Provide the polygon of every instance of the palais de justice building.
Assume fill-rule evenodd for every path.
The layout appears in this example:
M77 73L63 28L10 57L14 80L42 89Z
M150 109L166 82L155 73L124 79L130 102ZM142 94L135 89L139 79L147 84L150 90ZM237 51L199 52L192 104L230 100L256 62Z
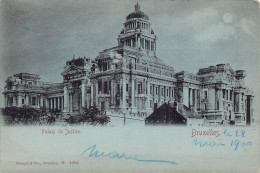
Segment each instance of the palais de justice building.
M107 114L123 114L129 116L147 117L158 107L165 103L174 102L183 105L209 122L219 123L224 121L228 122L232 120L237 124L246 125L253 121L253 111L252 107L253 95L245 85L244 79L246 75L245 71L241 70L234 71L229 64L220 64L201 69L195 74L184 71L176 73L173 67L166 65L156 54L156 45L157 37L152 28L148 16L140 10L140 5L136 3L134 11L127 16L122 30L118 36L118 46L103 50L94 60L86 57L74 58L67 62L61 75L63 76L63 83L56 83L42 82L39 75L24 73L15 74L7 79L4 94L6 107L15 106L19 107L26 105L37 108L44 107L50 111L54 110L72 114L81 112L84 107L96 106L102 111L106 111Z

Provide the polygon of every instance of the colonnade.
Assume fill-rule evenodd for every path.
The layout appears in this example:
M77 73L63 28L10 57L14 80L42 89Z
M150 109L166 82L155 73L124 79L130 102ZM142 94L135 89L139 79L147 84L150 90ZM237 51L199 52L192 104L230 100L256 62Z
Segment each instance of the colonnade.
M156 44L155 40L150 38L140 37L134 36L136 37L126 39L124 42L125 45L136 48L139 48L151 51L155 51L156 49Z
M198 111L196 110L200 109L200 90L195 88L187 87L183 87L183 104L190 108L192 107L195 110L193 111Z
M47 107L49 110L53 110L62 111L64 110L64 97L62 96L56 96L58 97L53 97L47 98Z

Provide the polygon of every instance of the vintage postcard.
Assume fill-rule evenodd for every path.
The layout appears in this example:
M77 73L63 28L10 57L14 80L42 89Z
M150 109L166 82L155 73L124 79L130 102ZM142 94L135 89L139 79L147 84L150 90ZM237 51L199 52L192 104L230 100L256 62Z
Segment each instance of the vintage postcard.
M44 172L103 173L170 172L185 173L260 173L260 142L259 127L260 123L259 94L259 44L260 40L259 29L259 2L251 0L94 0L0 0L0 156L0 173L39 173Z

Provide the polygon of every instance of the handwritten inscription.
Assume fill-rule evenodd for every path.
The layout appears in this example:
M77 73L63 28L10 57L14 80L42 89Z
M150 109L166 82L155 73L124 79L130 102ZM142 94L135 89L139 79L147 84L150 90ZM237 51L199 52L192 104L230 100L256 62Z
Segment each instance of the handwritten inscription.
M233 151L236 151L240 149L240 148L244 148L252 146L252 141L250 141L246 140L246 131L244 130L235 130L233 131L225 129L222 134L223 134L224 137L227 138L227 142L223 143L222 142L218 142L215 140L201 140L195 139L191 142L196 146L203 147L231 147ZM228 140L229 139L231 140Z
M179 165L176 162L164 160L147 160L138 158L138 156L136 155L128 155L123 152L124 153L120 153L116 151L108 152L106 153L102 151L101 152L96 149L97 146L96 145L92 145L92 146L83 151L81 155L83 156L87 153L89 158L94 157L98 158L99 157L113 159L119 159L132 160L140 162L153 162L162 163L166 163L174 165Z

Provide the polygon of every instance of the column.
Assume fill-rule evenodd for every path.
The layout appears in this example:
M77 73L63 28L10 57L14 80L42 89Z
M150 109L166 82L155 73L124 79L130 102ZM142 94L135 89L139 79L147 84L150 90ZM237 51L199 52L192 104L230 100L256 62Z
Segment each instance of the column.
M147 108L151 108L150 101L150 82L148 78L147 80Z
M69 112L72 112L72 93L69 93Z
M114 84L114 79L111 79L111 95L110 93L111 97L111 102L113 106L114 104L115 96L114 92L115 93L114 89L115 91Z
M154 39L154 51L156 51L156 41Z
M159 95L158 102L158 106L157 104L158 108L161 104L161 87L162 86L158 85L158 97Z
M48 104L48 108L50 111L51 107L51 102L50 98L47 98L48 102L47 100Z
M63 105L64 107L64 103L63 96L59 98L62 100L60 100L61 102L61 111L65 110L64 109Z
M135 98L135 81L133 78L131 81L131 106L132 108L136 106L134 104Z
M61 96L60 99L60 109L62 112L63 108L63 96Z
M226 100L229 100L229 90L227 88L226 93Z
M223 93L222 89L219 89L218 91L219 95L218 93L219 97L219 110L222 111L223 111Z
M54 110L57 110L57 97L54 97Z
M153 98L155 98L156 93L155 89L155 85L153 83Z
M96 82L95 85L95 104L98 108L98 82Z
M164 99L164 103L167 97L167 92L166 94L167 90L166 92L167 89L165 85L163 88L164 88L163 91Z
M7 95L5 95L5 107L8 107L8 102Z
M245 112L246 107L246 103L245 100L246 102L246 97L245 93L241 93L242 96L241 97L243 96L243 101L241 101L243 104L244 105L242 110L240 111ZM242 108L242 107L241 106L241 108Z
M121 81L122 85L122 105L121 105L123 109L126 107L126 81L125 76L126 75L122 74L122 83Z
M85 103L87 108L89 108L89 95L87 91L86 96L86 103Z
M192 90L193 89L189 88L189 108L192 104Z
M146 83L145 79L143 80L142 81L142 93L140 94L146 94L146 90L145 92L146 87Z
M183 87L183 104L188 107L189 107L189 88L187 87Z
M171 90L172 90L172 94L171 92L172 96L171 94L172 100L173 102L175 99L175 90L173 86Z
M28 107L29 104L29 95L25 95L25 102Z
M140 48L141 43L140 42L140 37L137 37L137 48Z
M20 103L22 103L21 96L22 95L18 94L17 99L17 106L20 107L21 107L22 104Z
M57 97L57 110L60 110L60 97Z
M82 81L81 90L82 94L81 92L82 98L82 108L85 107L85 81Z
M242 94L239 92L238 95L238 112L242 112L241 103Z
M197 111L197 91L198 90L194 89L194 111Z
M198 98L197 103L197 107L198 105L197 110L199 107L199 110L201 110L201 106L200 99L201 101L200 94L201 96L200 91L198 88L197 93L197 100Z
M91 86L91 106L94 106L94 89L93 86L94 88L94 83L92 83Z
M64 96L62 99L62 109L64 110L65 109L64 106Z
M68 87L64 86L64 103L63 101L64 107L64 112L68 112L68 93L67 88Z
M51 111L53 108L53 104L52 100L53 102L52 98L49 98L50 102L50 107Z
M40 96L40 107L43 107L43 102L44 98L42 94ZM46 103L45 102L45 104L46 104Z
M191 93L192 91L192 106L195 106L195 102L194 104L195 100L195 89L192 89Z
M137 34L135 34L135 48L138 48L138 45Z
M208 87L208 107L207 105L208 110L215 110L216 100L215 95L216 97L215 88L210 87L209 89Z

